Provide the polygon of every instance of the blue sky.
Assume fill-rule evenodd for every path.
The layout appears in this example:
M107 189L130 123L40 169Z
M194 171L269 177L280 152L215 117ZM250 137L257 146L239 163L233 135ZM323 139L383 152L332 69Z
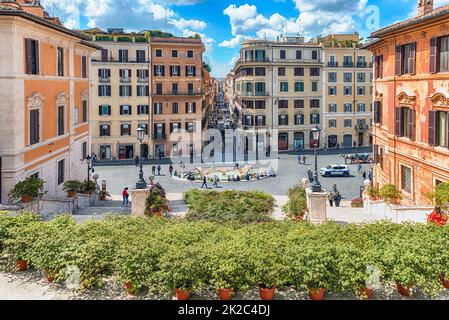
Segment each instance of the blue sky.
M129 31L136 31L154 28L171 32L180 36L187 36L199 33L207 46L206 60L211 64L214 76L223 77L229 72L238 56L240 43L247 38L261 38L274 39L281 34L294 35L298 33L308 38L335 32L358 32L365 38L376 29L416 15L418 0L40 0L49 13L59 16L68 28L83 28L97 27L105 29L109 27L124 28ZM449 3L449 0L435 0L435 7Z

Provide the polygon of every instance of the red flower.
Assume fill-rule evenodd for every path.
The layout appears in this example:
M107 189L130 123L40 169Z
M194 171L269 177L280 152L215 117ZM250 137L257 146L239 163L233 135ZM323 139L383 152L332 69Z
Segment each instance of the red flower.
M440 211L438 210L434 210L428 217L428 223L433 223L439 226L443 226L447 223L448 219L448 216Z

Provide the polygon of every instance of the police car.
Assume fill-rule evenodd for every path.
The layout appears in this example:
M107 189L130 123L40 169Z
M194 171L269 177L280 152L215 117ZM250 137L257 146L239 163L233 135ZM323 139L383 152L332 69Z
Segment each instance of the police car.
M347 165L337 165L333 164L335 165L330 165L326 167L319 170L321 176L325 177L338 176L348 177L350 175L350 171Z

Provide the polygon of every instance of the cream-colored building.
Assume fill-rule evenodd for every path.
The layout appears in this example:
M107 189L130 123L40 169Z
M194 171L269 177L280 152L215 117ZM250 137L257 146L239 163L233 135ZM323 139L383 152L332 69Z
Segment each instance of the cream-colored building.
M323 118L323 125L322 142L326 144L327 148L349 148L363 146L368 146L372 144L372 93L373 87L372 54L367 50L359 48L359 34L339 34L330 35L320 39L324 47L323 102L322 110Z
M234 97L231 101L231 106L240 119L239 128L250 132L255 129L267 129L269 136L273 132L278 135L278 150L297 150L311 147L311 129L317 125L321 126L321 111L323 91L322 81L323 67L323 48L317 43L306 43L302 37L285 37L276 41L250 40L243 43L240 52L240 58L237 62L233 71L235 75L234 88L226 92L234 91Z
M92 104L90 117L92 141L92 152L96 154L98 160L116 160L133 159L136 155L148 158L151 154L149 131L150 107L150 49L149 40L142 34L126 33L121 29L110 29L106 32L98 29L84 30L84 33L92 35L92 42L101 45L104 49L96 53L92 58L91 78ZM137 130L140 125L146 130L145 140L140 151L140 143L137 139Z

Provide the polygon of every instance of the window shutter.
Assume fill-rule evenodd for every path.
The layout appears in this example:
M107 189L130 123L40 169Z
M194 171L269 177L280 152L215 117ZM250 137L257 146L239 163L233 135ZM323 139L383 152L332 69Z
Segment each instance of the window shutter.
M196 102L193 102L192 105L192 109L193 113L196 113Z
M379 65L380 63L378 74L379 72L379 77L382 78L383 78L383 55L380 55L380 59L378 60L380 60Z
M431 38L430 41L430 73L436 73L437 71L437 38Z
M102 107L100 104L99 109L99 114L101 117L102 113Z
M109 104L108 109L108 115L111 115L111 107Z
M415 140L415 110L411 109L408 109L409 117L409 124L408 122L409 130L409 136L410 140Z
M416 72L416 50L417 46L416 42L411 44L411 49L409 63L410 64L409 67L410 72L413 76Z
M27 39L29 38L25 39L26 55L26 73L29 74L31 73L32 67L31 69L32 59L32 50L31 39Z
M149 96L149 86L145 86L145 90L146 96Z
M101 77L102 69L98 69L98 77Z
M111 70L109 69L107 69L108 78L110 78L111 74Z
M107 95L110 96L111 96L111 86L107 86Z
M132 94L132 86L128 86L129 90L129 95L131 98Z
M173 133L173 123L170 123L170 133Z
M374 145L373 148L374 159L374 163L377 164L379 163L379 149L378 145Z
M400 107L396 107L395 110L395 135L399 137L403 135L401 135L402 131L402 110Z
M36 60L35 59L36 66L36 74L40 74L39 67L39 42L37 41L35 41L36 51L36 58L35 56Z
M164 124L166 123L162 124L162 133L164 137L166 133L166 124Z
M376 101L374 103L374 123L379 123L379 103L380 102Z
M119 88L119 95L122 96L123 96L123 88L121 85Z
M436 146L437 140L437 132L436 128L437 124L437 115L439 114L435 111L429 111L428 132L429 145L434 146Z
M401 75L402 73L402 46L396 46L396 50L395 65L395 74L397 75Z
M189 105L189 104L187 101L185 104L185 113L188 113Z
M379 149L379 163L381 168L383 169L383 149L381 146Z
M121 104L120 109L120 115L123 115L123 107Z

